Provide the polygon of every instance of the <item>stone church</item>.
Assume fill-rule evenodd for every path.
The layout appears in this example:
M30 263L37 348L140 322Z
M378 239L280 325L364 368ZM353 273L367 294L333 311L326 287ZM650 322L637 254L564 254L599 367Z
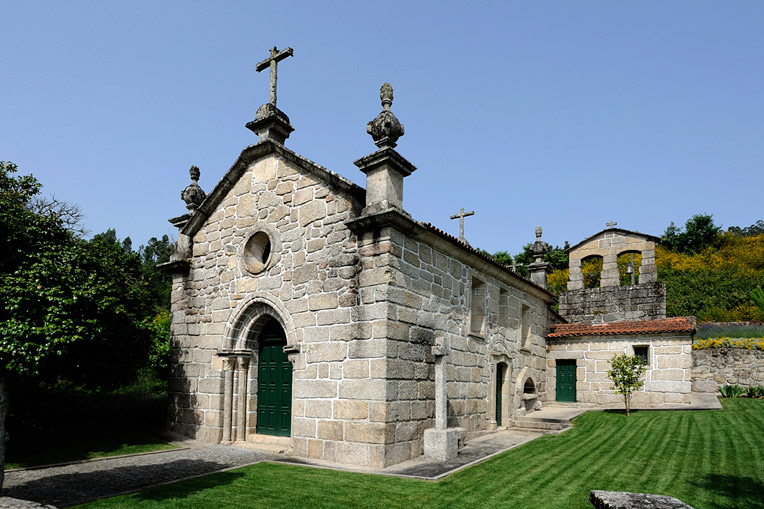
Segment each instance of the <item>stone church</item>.
M416 221L402 208L404 179L417 169L394 148L405 130L391 110L394 90L386 83L380 91L382 110L367 129L378 149L354 163L367 176L365 189L288 149L284 144L293 129L286 114L276 107L276 63L293 53L274 49L256 70L271 69L271 98L247 125L260 140L244 150L208 196L199 186L200 170L191 167L191 184L181 193L189 213L170 220L178 229L178 250L164 268L173 274L170 428L199 440L226 443L280 439L299 457L382 468L424 454L444 460L454 455L459 442L512 424L514 420L552 401L608 402L603 364L618 350L654 356L651 376L662 371L668 357L673 378L682 377L694 327L688 320L670 325L665 318L665 298L650 262L651 237L611 228L572 250L570 291L559 300L561 315L551 308L558 300L546 287L547 264L541 261L545 248L538 228L530 280L432 225ZM618 287L608 288L617 248L605 249L599 304L588 305L591 290L577 289L581 254L616 238L642 253L641 283L631 288L644 297L632 298ZM663 396L646 399L654 404L685 401L685 381L663 378L644 390ZM615 302L619 310L611 317L603 310Z

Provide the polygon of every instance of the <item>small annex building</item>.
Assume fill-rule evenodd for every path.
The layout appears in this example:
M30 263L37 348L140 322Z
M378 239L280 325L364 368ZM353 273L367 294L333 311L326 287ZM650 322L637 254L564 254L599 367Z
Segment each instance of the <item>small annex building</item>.
M178 249L164 269L173 274L169 428L196 439L216 443L255 442L265 438L283 440L297 457L381 468L424 454L443 459L454 456L458 442L510 425L514 420L553 401L571 401L570 394L561 398L560 379L572 376L572 401L609 402L603 371L612 352L635 351L645 344L654 367L647 390L649 403L684 401L688 372L683 359L693 331L687 323L665 319L665 291L662 317L636 301L617 296L658 290L650 265L652 237L621 230L606 230L571 249L571 288L560 300L560 313L554 312L555 296L545 288L548 265L541 260L546 247L537 228L529 280L432 225L416 221L403 208L404 179L417 169L394 148L405 130L391 110L393 90L387 82L381 89L382 112L366 127L378 149L354 162L367 179L365 189L285 147L293 128L286 114L276 107L276 64L293 53L275 49L256 69L271 69L271 98L246 126L258 136L258 142L244 149L209 195L199 185L200 169L191 167L191 184L181 193L188 213L170 220L178 229ZM579 256L595 245L630 243L635 237L642 256L642 282L626 290L610 284L615 246L606 255L599 292L583 288ZM585 304L596 297L605 309L618 300L618 313L600 312L600 304Z
M607 375L612 357L617 354L637 355L643 358L646 366L644 387L632 395L634 405L651 406L689 404L691 395L692 345L696 325L692 317L666 318L666 303L665 284L657 281L655 261L655 243L659 238L612 226L568 249L569 259L569 280L567 288L559 297L559 311L568 323L551 324L548 339L548 399L559 402L581 402L601 405L621 403L621 396L613 392L613 385ZM587 273L582 269L586 261L599 270ZM599 284L589 281L594 288L586 288L587 278L599 279Z

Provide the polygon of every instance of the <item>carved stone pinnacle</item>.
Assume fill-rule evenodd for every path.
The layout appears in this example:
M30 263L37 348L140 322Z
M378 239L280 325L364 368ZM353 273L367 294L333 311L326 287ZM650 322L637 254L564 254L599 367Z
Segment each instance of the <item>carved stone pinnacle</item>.
M536 240L531 247L531 251L535 257L534 263L540 263L543 256L548 250L548 245L541 240L542 232L542 226L537 226L535 230Z
M181 193L181 199L183 199L186 204L187 209L192 213L199 207L206 197L206 194L198 184L198 181L200 177L200 169L195 165L190 168L189 172L192 182L192 183L185 188Z
M393 100L393 87L388 83L384 83L380 90L380 97L383 109L376 118L367 124L367 131L372 137L377 147L382 148L388 147L393 148L397 145L397 141L405 132L404 127L390 110Z

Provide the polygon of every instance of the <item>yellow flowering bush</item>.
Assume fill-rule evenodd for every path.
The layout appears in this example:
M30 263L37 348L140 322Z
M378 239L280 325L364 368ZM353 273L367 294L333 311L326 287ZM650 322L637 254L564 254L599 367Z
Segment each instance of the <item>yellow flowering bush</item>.
M693 342L692 348L696 350L715 348L734 348L752 350L764 350L764 337L750 338L741 338L719 337L720 338L697 339Z

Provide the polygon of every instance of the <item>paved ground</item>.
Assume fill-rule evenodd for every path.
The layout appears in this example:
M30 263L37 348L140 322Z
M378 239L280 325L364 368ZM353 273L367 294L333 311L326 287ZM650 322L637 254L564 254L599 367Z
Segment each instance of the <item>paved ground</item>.
M122 493L139 490L146 487L251 464L269 458L270 454L244 448L228 446L208 446L187 448L140 455L116 457L67 465L6 472L5 479L6 496L13 498L27 500L55 506L68 506ZM0 497L0 507L12 503Z

